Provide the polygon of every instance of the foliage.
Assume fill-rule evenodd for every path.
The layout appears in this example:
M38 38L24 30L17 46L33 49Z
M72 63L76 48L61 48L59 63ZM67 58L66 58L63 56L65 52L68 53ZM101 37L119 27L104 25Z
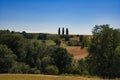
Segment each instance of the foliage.
M64 35L65 41L69 41L70 38L69 35L65 35L65 37Z
M120 73L120 65L117 64L120 64L120 62L117 60L120 60L120 58L117 54L119 53L119 46L118 46L120 42L120 31L116 29L110 28L109 29L109 25L100 25L98 26L96 25L93 30L93 37L91 43L89 47L89 52L90 52L89 56L88 56L86 61L88 65L88 70L91 75L95 75L105 78L111 78L120 77L118 76Z
M54 38L54 43L55 41L56 45L60 46L61 42L62 41L58 38L56 38L55 40Z
M5 34L9 34L11 32L8 30L0 30L0 35Z
M14 54L18 56L18 61L22 61L23 60L25 56L24 45L24 41L23 37L19 34L14 34L9 33L5 34L1 34L0 37L0 44L4 44L8 46L8 48L10 48L13 52Z
M23 31L22 34L24 38L29 39L34 39L35 37L35 35L30 33L25 33L27 32Z
M11 68L14 64L16 57L17 59L16 55L14 55L12 51L11 52L11 48L10 50L6 45L1 45L0 43L0 73L5 73L9 72Z
M39 69L40 69L41 63L41 57L42 59L44 52L43 54L42 49L40 43L39 43L36 41L32 42L28 42L26 45L26 49L25 47L26 50L26 53L25 62L30 65L30 67L34 68L35 67Z
M88 76L89 74L87 70L87 62L86 64L85 59L81 59L79 60L75 63L72 63L71 70L71 74L77 74L81 75Z
M34 74L40 74L40 70L39 70L36 68L31 68L29 71L29 73Z
M29 65L28 65L24 63L19 62L15 62L15 63L12 67L10 71L10 73L28 73L30 68Z
M62 29L62 35L64 35L64 26Z
M54 64L54 62L53 58L52 58L49 56L45 57L43 57L41 61L41 65L42 71L44 74L46 71L46 67Z
M71 68L71 72L69 73L74 74L80 74L80 71L77 65L74 64L76 63L72 64Z
M69 35L69 31L67 27L66 30L66 35Z
M79 36L79 41L82 42L83 42L83 40L84 36L82 35Z
M46 74L55 75L57 75L59 72L58 68L54 65L50 65L45 68Z
M96 26L93 31L93 37L90 44L86 36L84 36L81 43L78 41L69 41L68 42L68 38L65 37L75 37L73 36L65 35L57 36L59 35L41 34L43 33L37 34L31 34L37 37L37 35L39 40L36 40L32 38L25 38L26 33L27 35L30 33L22 32L24 33L15 32L11 32L8 30L0 30L0 73L30 73L37 74L41 73L46 74L70 74L89 75L99 76L105 78L113 78L120 77L120 30L111 28L109 28L109 25L98 25L100 26ZM88 47L89 54L87 58L85 59L78 60L78 62L77 63L73 63L73 56L67 52L68 51L64 48L59 47L61 46L55 46L61 44L61 39L58 38L62 36L67 42L67 45L72 46L77 46L81 44L81 46L86 47ZM50 43L51 42L47 40L51 40L54 44L53 40L55 41L56 45L47 45L40 42L42 41L46 41L46 43ZM67 35L67 30L66 33Z
M56 40L54 39L59 38L60 34L59 36L54 34L50 35L52 34L47 34L47 40Z
M89 42L86 36L84 36L82 41L81 44L81 49L85 48L83 47L88 47L89 46Z
M58 35L60 35L60 27L58 30Z
M38 40L46 40L47 38L47 34L41 33L39 33L38 38Z
M78 62L79 74L84 75L89 75L88 71L87 70L87 64L84 59L80 59L79 61L78 59Z
M60 47L56 47L55 51L52 55L52 56L54 59L55 63L59 70L59 74L62 73L67 73L68 67L69 66L71 65L72 61L72 55L68 53L66 49Z

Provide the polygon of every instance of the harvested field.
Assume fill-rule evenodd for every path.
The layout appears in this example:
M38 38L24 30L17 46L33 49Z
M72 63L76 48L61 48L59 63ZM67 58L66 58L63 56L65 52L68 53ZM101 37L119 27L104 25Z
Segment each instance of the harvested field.
M69 53L73 54L75 60L83 58L85 58L88 54L87 50L85 48L83 49L79 48L81 47L76 47L72 46L74 47L66 47L66 49L67 49Z
M90 78L78 76L62 76L48 75L34 74L0 74L0 80L101 80L98 78Z

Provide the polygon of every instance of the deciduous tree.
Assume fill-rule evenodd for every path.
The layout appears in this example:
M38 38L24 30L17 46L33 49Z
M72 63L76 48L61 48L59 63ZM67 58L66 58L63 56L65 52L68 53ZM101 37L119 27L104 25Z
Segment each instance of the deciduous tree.
M120 42L120 31L116 29L110 28L109 25L98 25L98 26L96 25L93 30L93 36L89 49L89 53L90 53L87 58L88 70L90 73L90 74L99 76L105 78L112 78L119 77L118 75L120 74L119 67L120 69L120 65L117 64L120 64L117 60L116 62L116 58L118 61L120 58L120 57L115 54L117 54L116 50L117 51L119 52L119 48L118 46ZM117 66L114 66L115 65Z
M17 59L17 56L13 54L12 50L5 45L1 45L0 43L0 73L8 73L14 64L15 62L16 57Z

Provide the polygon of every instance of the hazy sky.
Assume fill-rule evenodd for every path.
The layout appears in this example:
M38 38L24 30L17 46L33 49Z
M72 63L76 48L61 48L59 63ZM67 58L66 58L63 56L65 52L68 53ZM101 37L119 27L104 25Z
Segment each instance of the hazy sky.
M104 24L110 24L110 26L116 28L120 28L120 0L0 0L0 29L6 29L18 31L35 32L53 33L57 33L58 27L62 27L69 28L70 33L73 34L91 34L91 32L93 28L95 25Z

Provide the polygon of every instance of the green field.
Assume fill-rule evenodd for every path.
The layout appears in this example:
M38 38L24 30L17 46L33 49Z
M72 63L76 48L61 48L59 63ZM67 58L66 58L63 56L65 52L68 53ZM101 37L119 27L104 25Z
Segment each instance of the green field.
M0 80L101 80L98 78L90 78L78 76L61 76L47 75L33 74L0 74Z

